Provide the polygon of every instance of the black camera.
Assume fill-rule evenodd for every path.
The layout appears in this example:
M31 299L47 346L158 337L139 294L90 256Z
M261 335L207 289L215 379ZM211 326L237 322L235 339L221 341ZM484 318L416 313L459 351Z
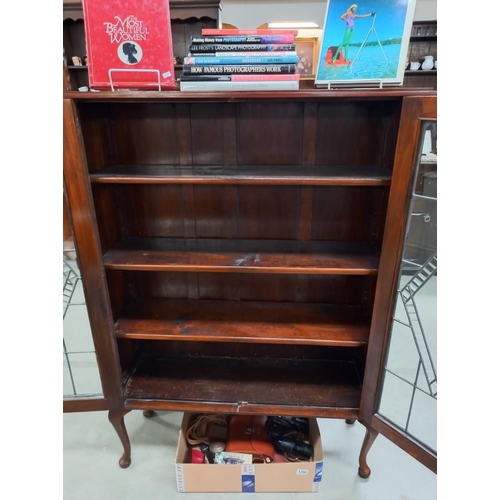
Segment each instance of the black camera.
M305 442L309 435L309 420L306 418L277 416L279 417L268 417L267 422L268 430L268 434L273 440L275 447L283 453L288 460L302 460L306 461L312 458L313 452L313 448L309 443Z

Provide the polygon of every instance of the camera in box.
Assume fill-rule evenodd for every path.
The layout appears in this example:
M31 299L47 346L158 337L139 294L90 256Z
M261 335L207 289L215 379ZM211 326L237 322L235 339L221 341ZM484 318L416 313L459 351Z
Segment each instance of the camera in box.
M177 488L179 492L317 492L321 483L323 467L323 449L317 419L309 418L309 433L308 440L313 448L313 457L308 461L238 464L184 463L189 447L186 437L186 432L190 423L197 414L185 413L182 422L179 434L175 465L176 469Z

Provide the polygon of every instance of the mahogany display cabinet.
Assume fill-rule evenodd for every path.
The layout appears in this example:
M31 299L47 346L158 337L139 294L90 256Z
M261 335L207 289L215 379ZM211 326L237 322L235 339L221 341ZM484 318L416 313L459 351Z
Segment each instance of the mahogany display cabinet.
M123 468L131 463L131 448L123 417L130 411L177 411L304 416L360 421L367 429L360 455L359 475L368 477L367 452L380 432L435 472L437 456L400 432L377 413L408 212L411 184L414 177L421 119L436 120L435 90L387 89L233 93L130 92L64 93L64 183L104 396L65 401L64 411L106 410L125 450L119 462Z

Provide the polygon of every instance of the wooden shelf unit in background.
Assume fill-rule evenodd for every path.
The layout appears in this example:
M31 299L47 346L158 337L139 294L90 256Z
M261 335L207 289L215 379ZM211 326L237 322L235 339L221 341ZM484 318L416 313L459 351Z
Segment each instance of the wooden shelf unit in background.
M437 59L437 20L432 21L414 21L408 49L408 61L423 62L426 55L432 55L435 62ZM437 69L427 70L420 69L416 71L406 70L403 85L405 87L420 87L431 88L437 90Z

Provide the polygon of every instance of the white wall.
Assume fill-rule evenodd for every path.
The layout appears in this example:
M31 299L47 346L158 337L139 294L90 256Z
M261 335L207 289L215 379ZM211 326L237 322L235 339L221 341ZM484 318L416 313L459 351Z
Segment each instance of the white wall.
M241 29L254 29L258 26L267 22L289 20L312 21L322 27L324 22L327 0L223 0L223 9L221 13L221 22L230 23ZM437 20L437 0L417 0L414 20Z

